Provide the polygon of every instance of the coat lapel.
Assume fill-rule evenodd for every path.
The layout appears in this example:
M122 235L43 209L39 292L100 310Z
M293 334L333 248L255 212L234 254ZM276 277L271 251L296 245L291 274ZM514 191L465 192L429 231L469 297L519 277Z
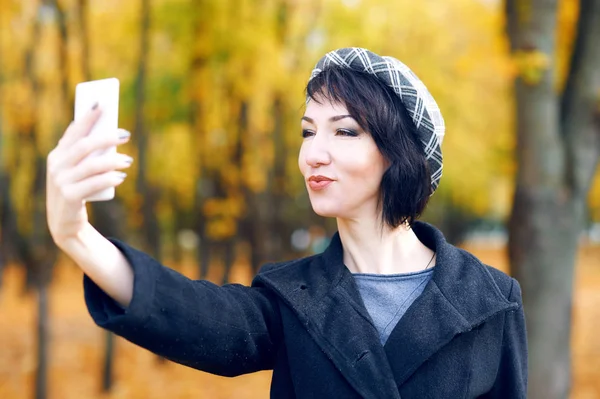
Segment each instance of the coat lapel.
M422 364L457 335L471 330L488 318L500 312L519 307L516 303L509 302L502 294L486 266L470 254L447 243L441 232L430 225L418 221L413 228L415 233L423 243L435 251L437 258L433 276L422 293L409 308L392 332L385 346L385 351L398 386L402 385L416 370Z
M257 276L257 280L275 290L279 295L295 312L317 344L356 391L364 398L400 398L394 377L378 335L363 304L351 274L343 264L342 247L337 233L328 248L323 254L315 256L306 261L299 261Z
M412 229L422 242L437 253L437 261L432 278L422 293L409 308L392 332L385 346L381 346L378 334L364 306L353 277L343 263L343 250L339 235L335 234L327 250L322 254L286 263L259 274L254 280L273 289L296 314L318 345L360 395L366 398L400 398L398 389L414 372L417 368L458 334L468 331L496 313L518 307L504 298L486 267L470 254L447 243L441 232L431 225L417 221Z

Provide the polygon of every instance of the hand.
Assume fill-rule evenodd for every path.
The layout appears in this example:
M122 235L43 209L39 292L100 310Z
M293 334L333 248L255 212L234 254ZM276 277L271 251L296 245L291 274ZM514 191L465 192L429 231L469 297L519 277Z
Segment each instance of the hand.
M121 128L114 134L107 134L87 136L101 114L101 109L92 109L86 116L79 121L71 123L57 145L49 154L47 158L47 192L46 196L47 218L50 233L55 243L59 246L67 240L76 237L88 223L88 217L84 199L102 190L119 185L123 182L126 174L115 170L129 167L133 159L125 154L112 154L85 158L92 152L105 149L127 142L129 138L129 133Z

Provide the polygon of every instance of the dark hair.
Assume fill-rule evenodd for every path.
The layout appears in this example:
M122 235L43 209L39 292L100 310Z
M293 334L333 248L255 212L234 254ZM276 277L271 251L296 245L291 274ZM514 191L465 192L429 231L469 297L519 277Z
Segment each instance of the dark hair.
M365 131L371 135L380 152L391 164L382 177L378 208L382 211L382 221L393 229L406 222L411 226L424 210L432 193L430 173L423 146L417 134L416 127L401 100L390 87L370 74L334 66L325 69L310 81L306 88L306 95L319 104L318 98L345 105L349 113Z

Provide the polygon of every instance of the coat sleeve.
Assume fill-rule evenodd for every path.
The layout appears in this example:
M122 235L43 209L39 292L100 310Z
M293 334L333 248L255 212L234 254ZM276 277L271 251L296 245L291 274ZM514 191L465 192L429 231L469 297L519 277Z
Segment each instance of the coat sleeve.
M219 286L203 280L192 280L163 265L148 255L110 237L111 242L125 255L134 270L134 283L132 300L127 308L123 308L96 285L88 276L84 275L84 297L89 313L97 325L161 356L184 365L218 375L233 376L272 368L274 356L281 334L281 321L276 301L272 294L263 287L234 284Z
M519 304L518 308L509 312L505 315L500 363L494 386L487 397L492 398L502 399L506 398L523 399L527 398L528 356L526 330L521 291L519 283L513 278L509 300Z

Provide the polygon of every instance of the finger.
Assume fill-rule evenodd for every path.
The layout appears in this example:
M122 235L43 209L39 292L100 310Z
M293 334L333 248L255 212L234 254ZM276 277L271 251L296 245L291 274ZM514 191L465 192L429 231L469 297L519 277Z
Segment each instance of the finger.
M75 202L83 200L98 192L108 188L120 185L124 180L127 175L123 172L111 171L102 174L96 175L84 180L63 186L62 194L65 199L70 202Z
M63 136L59 141L59 145L63 147L68 148L79 139L85 136L87 136L94 125L100 117L102 112L97 103L78 121L72 121L66 130Z
M103 151L115 146L125 143L129 139L128 132L123 129L118 129L116 132L83 137L67 149L61 152L61 159L58 163L57 167L60 169L69 168L78 164L92 153L95 151ZM125 137L124 139L119 137Z
M57 185L66 185L78 182L96 175L127 168L131 166L133 162L133 158L124 154L113 154L106 156L92 157L84 160L75 168L71 168L65 171L57 177L56 182Z

